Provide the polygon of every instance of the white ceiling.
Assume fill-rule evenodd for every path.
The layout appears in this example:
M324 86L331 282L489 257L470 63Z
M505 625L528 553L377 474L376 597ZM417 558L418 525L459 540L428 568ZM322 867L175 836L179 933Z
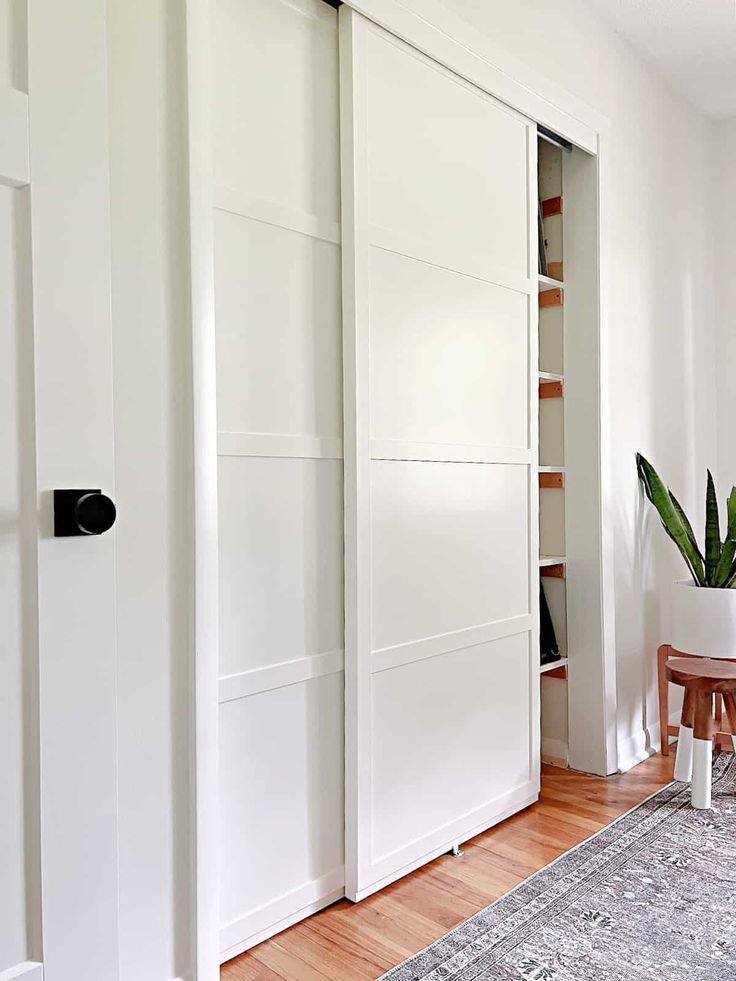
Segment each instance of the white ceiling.
M721 118L736 116L736 0L589 0L615 28L622 35L644 54L697 109L710 116Z

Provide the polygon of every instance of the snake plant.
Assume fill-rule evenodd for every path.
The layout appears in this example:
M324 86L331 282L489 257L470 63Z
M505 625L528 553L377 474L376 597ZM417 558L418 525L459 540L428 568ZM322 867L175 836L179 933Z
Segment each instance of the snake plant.
M664 484L654 468L641 454L636 454L637 471L646 496L656 509L666 532L678 547L697 586L715 588L732 588L736 583L736 486L732 489L727 501L727 528L725 540L721 542L718 505L712 474L707 471L706 510L704 552L700 550L691 525L675 496Z

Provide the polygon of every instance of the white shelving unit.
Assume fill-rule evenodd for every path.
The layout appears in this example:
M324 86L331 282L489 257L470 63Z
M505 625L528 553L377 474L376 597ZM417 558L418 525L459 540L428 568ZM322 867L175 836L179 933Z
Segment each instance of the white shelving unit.
M539 563L540 568L548 567L558 565L563 565L566 563L566 559L564 555L540 555Z
M540 293L548 290L557 289L564 289L564 282L544 275L538 274L538 290Z
M567 482L565 448L565 358L564 331L565 290L563 274L562 195L562 154L559 148L539 142L539 195L542 202L543 226L548 266L555 270L556 277L539 274L537 278L539 299L539 376L540 528L540 579L562 657L540 667L541 699L542 758L560 765L567 765L568 728L566 683L568 660L566 540L565 535L565 490Z

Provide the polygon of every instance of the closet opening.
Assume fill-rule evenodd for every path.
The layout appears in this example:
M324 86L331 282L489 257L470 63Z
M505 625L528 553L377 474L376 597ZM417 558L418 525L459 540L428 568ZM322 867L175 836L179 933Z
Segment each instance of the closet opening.
M597 226L598 222L597 159L539 125L537 139L539 339L539 402L540 670L541 761L588 772L606 773L605 735L599 721L603 717L605 684L602 597L602 538L600 530L600 414L591 409L600 405L599 338L597 309L598 273Z

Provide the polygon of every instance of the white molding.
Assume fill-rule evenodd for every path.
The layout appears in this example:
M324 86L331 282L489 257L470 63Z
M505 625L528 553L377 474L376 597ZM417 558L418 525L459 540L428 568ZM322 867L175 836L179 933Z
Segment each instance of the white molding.
M541 753L543 758L552 758L556 760L568 760L568 743L564 740L541 736Z
M658 723L632 732L625 736L619 736L617 743L617 752L618 772L625 773L657 752L655 745L659 743Z
M342 672L344 667L344 652L339 649L253 669L224 676L219 679L219 700L220 704L325 676Z
M610 203L611 197L608 174L610 126L607 120L603 120L599 129L596 163L598 174L598 311L599 432L600 560L603 667L602 677L605 737L605 773L613 773L619 770L617 736L617 659L616 655L614 523L610 516L615 513L613 410L611 406L611 381L609 341L612 331L611 313L613 292L611 252L612 248Z
M591 154L597 151L597 133L606 122L603 116L576 96L509 54L489 35L482 33L454 14L439 0L345 0L345 5L352 8L508 106L549 128Z
M214 185L214 207L218 210L307 236L336 245L340 245L340 227L339 223L302 210L271 201L254 197L244 192L221 185Z
M190 228L190 287L192 350L192 446L194 477L194 618L192 736L193 764L192 783L193 869L193 915L194 967L196 981L219 981L219 899L218 852L219 830L218 797L218 647L219 616L218 593L216 369L215 336L213 196L210 59L211 33L209 0L186 0L187 90Z
M319 878L307 882L263 905L250 910L222 927L220 931L220 962L226 961L310 914L344 896L344 866L338 866Z
M494 445L429 443L389 439L370 439L370 455L372 460L390 460L477 463L502 463L516 465L527 465L536 462L532 451L524 447L498 447Z
M235 432L219 432L217 439L217 452L219 456L327 459L343 459L343 440L339 437L324 437L303 435Z
M530 631L533 627L533 618L530 613L519 616L490 622L381 649L373 650L371 657L371 672L375 674L417 661L468 648L499 639Z
M401 256L413 262L424 263L450 272L467 279L474 279L492 286L496 286L524 294L537 294L537 278L517 276L513 271L501 269L491 270L484 255L476 250L469 249L443 242L441 251L434 252L431 242L423 238L416 238L406 233L373 225L369 225L367 231L370 247ZM452 259L448 262L448 252L452 249Z
M30 181L29 144L29 120L28 97L26 93L13 88L3 87L0 91L0 184L15 187L26 186Z
M43 966L41 962L31 961L24 961L10 968L0 971L0 981L18 981L19 978L23 981L43 981Z

